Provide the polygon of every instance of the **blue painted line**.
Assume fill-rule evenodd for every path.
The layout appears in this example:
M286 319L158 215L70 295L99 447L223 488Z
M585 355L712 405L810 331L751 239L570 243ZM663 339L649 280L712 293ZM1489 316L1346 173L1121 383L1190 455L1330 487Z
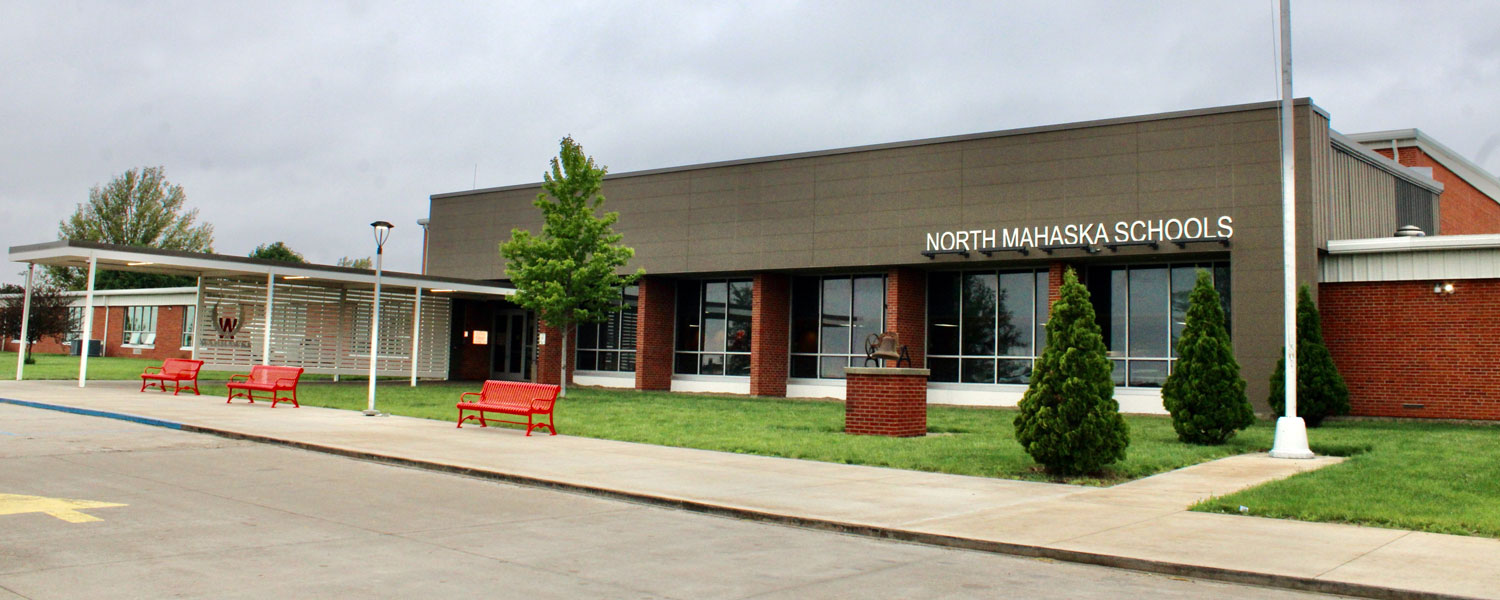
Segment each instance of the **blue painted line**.
M0 397L0 403L6 403L35 408L59 411L69 413L82 415L108 418L177 430L183 429L183 425L175 422L127 414L36 402L11 399Z

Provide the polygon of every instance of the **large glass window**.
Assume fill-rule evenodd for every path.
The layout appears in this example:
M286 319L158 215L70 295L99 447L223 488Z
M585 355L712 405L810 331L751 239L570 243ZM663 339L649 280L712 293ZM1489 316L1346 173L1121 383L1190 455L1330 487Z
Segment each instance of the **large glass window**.
M676 349L673 372L685 374L748 376L750 369L750 354L752 330L753 286L750 280L681 281L677 288Z
M623 287L621 298L617 303L622 309L611 314L604 322L579 324L577 330L576 369L589 371L631 372L635 371L638 292L638 286Z
M931 381L947 382L1028 384L1035 357L1046 344L1045 322L1048 314L1048 274L1045 270L934 272L928 276L928 343L927 360Z
M156 331L157 307L151 306L133 306L124 308L125 312L123 338L122 344L132 346L154 346Z
M844 367L863 365L865 341L869 335L883 332L885 319L885 277L880 275L860 276L797 277L792 279L792 338L790 376L796 378L818 378L841 379L845 377Z
M1176 346L1184 327L1190 293L1196 281L1197 272L1202 268L1211 274L1228 318L1229 294L1229 271L1227 262L1159 265L1091 267L1087 278L1097 317L1113 362L1115 384L1132 387L1159 387L1163 385L1177 357Z

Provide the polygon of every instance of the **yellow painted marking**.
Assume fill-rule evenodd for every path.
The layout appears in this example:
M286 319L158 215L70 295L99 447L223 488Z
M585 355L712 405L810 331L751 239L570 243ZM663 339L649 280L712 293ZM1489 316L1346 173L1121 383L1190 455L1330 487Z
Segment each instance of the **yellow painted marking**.
M0 493L0 516L13 514L44 513L70 523L79 523L103 520L79 511L86 509L117 507L128 506L125 504L96 501Z

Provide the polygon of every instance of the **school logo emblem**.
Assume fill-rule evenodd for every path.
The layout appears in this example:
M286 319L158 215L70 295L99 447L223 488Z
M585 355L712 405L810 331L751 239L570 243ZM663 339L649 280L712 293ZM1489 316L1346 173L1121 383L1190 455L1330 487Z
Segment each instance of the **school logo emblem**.
M239 306L231 305L234 314L225 315L220 306L217 302L212 308L210 312L211 321L220 339L233 340L243 324L239 315L240 311Z

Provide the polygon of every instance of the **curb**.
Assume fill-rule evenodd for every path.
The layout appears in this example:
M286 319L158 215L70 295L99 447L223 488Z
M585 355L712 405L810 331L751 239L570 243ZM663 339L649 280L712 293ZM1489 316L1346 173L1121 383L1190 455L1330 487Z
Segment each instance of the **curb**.
M985 540L773 513L694 500L651 495L384 454L175 422L127 414L5 398L0 397L0 403L113 419L226 438L288 447L374 462L585 495L712 515L911 543L1125 569L1149 573L1310 592L1387 600L1408 599L1431 600L1472 600L1472 597L1287 575L1283 575L1085 552L1042 546Z

